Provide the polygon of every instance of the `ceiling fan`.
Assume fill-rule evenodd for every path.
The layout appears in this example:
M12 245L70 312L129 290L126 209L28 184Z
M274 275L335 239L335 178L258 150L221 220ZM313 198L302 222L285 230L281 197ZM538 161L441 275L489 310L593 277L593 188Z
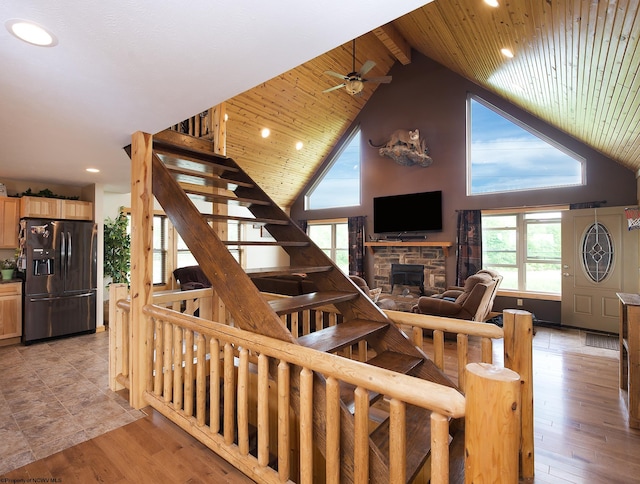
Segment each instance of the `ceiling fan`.
M386 76L371 78L364 78L363 76L371 70L376 64L373 60L368 60L363 64L359 71L355 71L355 38L353 41L353 59L352 72L348 74L344 75L329 70L324 72L325 74L342 79L345 82L325 90L322 92L330 92L344 87L350 95L358 95L362 92L365 82L386 83L391 82L392 78L391 76Z

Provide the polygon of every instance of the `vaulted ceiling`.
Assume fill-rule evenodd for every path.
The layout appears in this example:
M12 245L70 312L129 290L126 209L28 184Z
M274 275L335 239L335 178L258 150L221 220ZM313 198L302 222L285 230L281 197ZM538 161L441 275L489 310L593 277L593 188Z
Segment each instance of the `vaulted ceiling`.
M49 180L59 183L102 183L109 189L127 189L128 161L122 150L134 130L155 132L223 102L229 115L226 152L245 167L280 205L289 206L378 87L368 82L361 96L355 98L344 91L321 92L341 81L324 73L325 69L347 74L352 70L352 38L356 38L356 69L369 59L377 63L368 76L384 76L395 63L407 64L414 50L436 61L469 80L497 94L634 171L640 169L640 91L639 4L630 0L498 0L499 7L491 8L482 0L447 0L394 2L371 0L344 2L332 0L317 5L285 0L276 12L251 2L225 1L214 7L204 0L178 6L148 0L76 3L71 0L55 2L8 0L0 5L3 22L12 17L29 17L56 30L61 42L55 48L41 50L18 42L5 31L0 37L0 96L0 177ZM104 171L94 179L71 171L97 164ZM261 128L270 127L272 135L265 140L258 135ZM499 49L510 48L515 57L506 59ZM295 150L297 140L304 143L303 150Z
M369 59L377 63L370 76L385 75L394 62L409 63L412 49L438 62L471 81L495 93L634 171L640 169L640 63L638 1L580 1L558 0L534 1L499 1L499 7L492 8L481 0L437 0L358 38L356 44L356 69ZM280 204L286 206L299 195L300 191L376 89L377 84L366 84L361 97L352 97L344 91L321 92L341 81L323 74L326 69L347 73L352 69L352 43L347 43L228 100L228 154L238 160ZM267 140L260 138L259 131L264 125L271 129L273 135ZM297 152L293 146L298 139L306 143L303 150ZM501 53L501 48L509 48L515 56L509 59Z

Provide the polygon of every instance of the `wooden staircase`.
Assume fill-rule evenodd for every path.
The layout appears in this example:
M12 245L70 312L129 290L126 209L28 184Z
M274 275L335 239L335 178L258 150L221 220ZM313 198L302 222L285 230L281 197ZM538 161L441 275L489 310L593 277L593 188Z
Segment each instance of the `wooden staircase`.
M239 328L322 351L334 353L365 340L368 346L370 356L366 363L453 387L451 382L388 318L308 237L251 179L232 159L215 155L206 148L205 142L166 130L153 138L153 193L189 248ZM430 413L422 408L407 405L406 477L408 483L416 476L429 456L430 440ZM290 257L290 266L244 271L226 247L241 245L275 245L283 248ZM283 321L281 316L332 304L342 316L340 323L295 339ZM259 291L251 279L303 273L317 286L317 292L268 301ZM352 389L342 388L341 417L342 440L341 444L342 482L353 482L354 406ZM371 482L387 482L389 446L388 421L383 421L369 434ZM274 239L263 242L245 242L221 239L209 223L223 221L264 226ZM314 439L320 452L325 453L324 402L325 386L321 374L314 377L314 396L319 395L314 413ZM239 204L247 207L251 216L233 216L216 213L202 214L191 201L192 196L220 204ZM293 406L299 409L297 372L292 372ZM381 396L369 394L370 403L374 404Z

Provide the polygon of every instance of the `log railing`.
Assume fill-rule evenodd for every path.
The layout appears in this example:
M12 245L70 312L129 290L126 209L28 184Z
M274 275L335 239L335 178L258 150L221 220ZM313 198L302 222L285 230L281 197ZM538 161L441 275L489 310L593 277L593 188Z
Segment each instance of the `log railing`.
M392 427L390 435L404 435L404 408L407 403L432 410L432 434L431 483L448 482L449 436L448 419L474 414L467 405L505 405L505 410L495 409L490 424L466 422L468 459L476 468L467 470L468 475L489 475L497 469L503 469L502 479L512 471L518 476L518 458L521 477L533 476L533 423L531 379L531 315L522 311L504 311L504 330L493 325L391 311L386 314L411 335L416 343L421 345L423 329L434 329L433 360L444 368L444 332L456 333L458 346L458 379L467 390L467 399L456 391L433 383L366 365L358 361L366 359L367 345L360 344L337 355L331 355L155 306L145 306L147 329L155 345L148 347L143 359L150 369L144 397L145 401L249 476L261 482L312 482L320 473L328 483L337 478L339 452L327 453L326 462L313 448L313 375L323 375L327 390L327 442L340 443L339 418L330 417L340 405L340 384L353 385L356 429L354 461L363 483L368 479L369 392L384 393ZM111 293L111 306L117 313L110 328L110 373L112 386L127 385L130 350L126 345L128 303L125 287ZM282 320L298 336L338 323L336 311L330 307L299 313ZM158 295L157 300L166 306L189 312L208 307L196 296L209 297L194 290ZM391 446L389 482L404 482L404 450L399 440ZM492 342L496 338L504 338L505 365L514 371L492 365ZM481 338L481 363L468 364L468 336ZM291 381L298 381L302 405L298 416L290 413ZM497 378L499 383L492 400L481 403L482 393ZM514 378L518 383L518 397L512 396ZM509 419L507 426L499 422L500 417ZM500 429L515 429L506 436ZM466 387L469 378L475 383ZM504 461L497 464L495 455Z
M131 357L129 343L131 337L129 314L128 289L125 284L110 284L109 289L109 316L111 323L109 329L110 346L109 373L110 388L115 391L125 388L130 389L130 381L129 374ZM204 319L211 319L213 309L212 304L212 290L209 288L186 291L164 291L153 295L154 304L172 309L176 311L191 315L197 314Z

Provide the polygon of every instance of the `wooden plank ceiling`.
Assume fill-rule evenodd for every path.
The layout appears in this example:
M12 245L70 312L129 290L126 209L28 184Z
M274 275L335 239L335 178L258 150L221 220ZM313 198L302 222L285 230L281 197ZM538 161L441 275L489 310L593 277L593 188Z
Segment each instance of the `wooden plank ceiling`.
M491 8L481 0L437 0L356 40L356 70L369 58L377 63L369 77L386 75L394 62L409 63L410 52L403 42L462 76L501 96L634 171L640 169L640 76L636 75L640 66L638 1L622 0L500 0L498 8ZM343 89L329 93L321 92L341 81L323 73L326 69L346 74L352 71L352 46L349 42L227 101L227 154L238 161L283 208L290 205L377 88L377 84L366 84L361 97L350 96ZM500 51L505 46L515 53L512 59L505 58ZM260 138L260 130L267 126L273 134L267 139ZM305 144L299 152L294 146L298 140Z

